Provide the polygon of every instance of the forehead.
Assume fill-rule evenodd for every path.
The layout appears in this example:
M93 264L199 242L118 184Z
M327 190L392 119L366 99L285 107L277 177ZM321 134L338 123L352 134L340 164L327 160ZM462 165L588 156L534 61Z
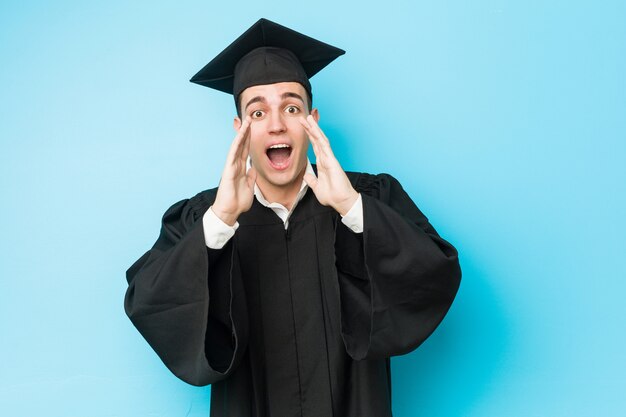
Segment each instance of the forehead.
M242 104L245 105L246 101L256 97L263 97L269 101L273 99L276 100L280 100L282 95L286 93L296 93L304 99L307 95L306 91L302 85L296 82L279 82L281 83L268 84L252 86L247 88L241 93L240 98Z

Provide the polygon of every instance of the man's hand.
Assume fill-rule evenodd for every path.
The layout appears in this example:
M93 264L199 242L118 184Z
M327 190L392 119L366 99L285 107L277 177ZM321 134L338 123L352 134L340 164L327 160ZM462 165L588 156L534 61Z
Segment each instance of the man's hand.
M318 125L313 117L310 114L306 119L302 118L300 122L305 129L308 135L316 156L317 170L317 178L311 174L305 174L304 180L313 191L316 197L321 204L334 208L340 215L345 216L352 207L358 198L358 194L351 184L348 178L335 157L332 151L329 141Z
M215 201L211 208L216 215L225 223L229 225L234 225L240 214L250 209L253 201L254 193L254 186L256 179L256 171L253 166L246 173L246 166L250 145L250 126L251 120L248 115L244 120L238 132L231 145L222 174Z

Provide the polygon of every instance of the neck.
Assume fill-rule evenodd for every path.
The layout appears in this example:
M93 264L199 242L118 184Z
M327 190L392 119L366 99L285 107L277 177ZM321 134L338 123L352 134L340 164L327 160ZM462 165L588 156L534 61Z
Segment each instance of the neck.
M279 203L290 211L300 190L303 181L304 171L297 176L295 180L288 184L280 186L265 181L260 178L257 178L257 185L266 200L271 203Z

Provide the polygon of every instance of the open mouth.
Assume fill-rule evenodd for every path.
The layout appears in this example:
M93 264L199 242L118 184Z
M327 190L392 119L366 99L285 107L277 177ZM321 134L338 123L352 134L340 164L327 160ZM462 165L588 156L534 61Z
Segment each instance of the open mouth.
M272 166L277 169L285 169L289 164L289 160L292 150L291 146L284 144L276 144L271 146L266 150L266 154Z

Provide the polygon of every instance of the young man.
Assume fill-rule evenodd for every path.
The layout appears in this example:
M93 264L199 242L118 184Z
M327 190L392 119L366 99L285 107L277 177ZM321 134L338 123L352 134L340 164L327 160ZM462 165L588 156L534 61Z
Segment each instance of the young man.
M444 317L458 289L460 274L456 250L439 236L392 176L344 172L333 154L330 143L318 125L319 112L313 108L309 78L344 52L262 18L196 75L192 81L234 94L238 115L233 123L237 133L228 154L219 186L173 205L165 214L159 240L126 272L129 285L125 302L126 313L171 371L184 381L196 385L212 384L211 416L252 417L391 417L389 356L408 353L426 339ZM313 147L317 163L315 168L306 160L309 141Z

